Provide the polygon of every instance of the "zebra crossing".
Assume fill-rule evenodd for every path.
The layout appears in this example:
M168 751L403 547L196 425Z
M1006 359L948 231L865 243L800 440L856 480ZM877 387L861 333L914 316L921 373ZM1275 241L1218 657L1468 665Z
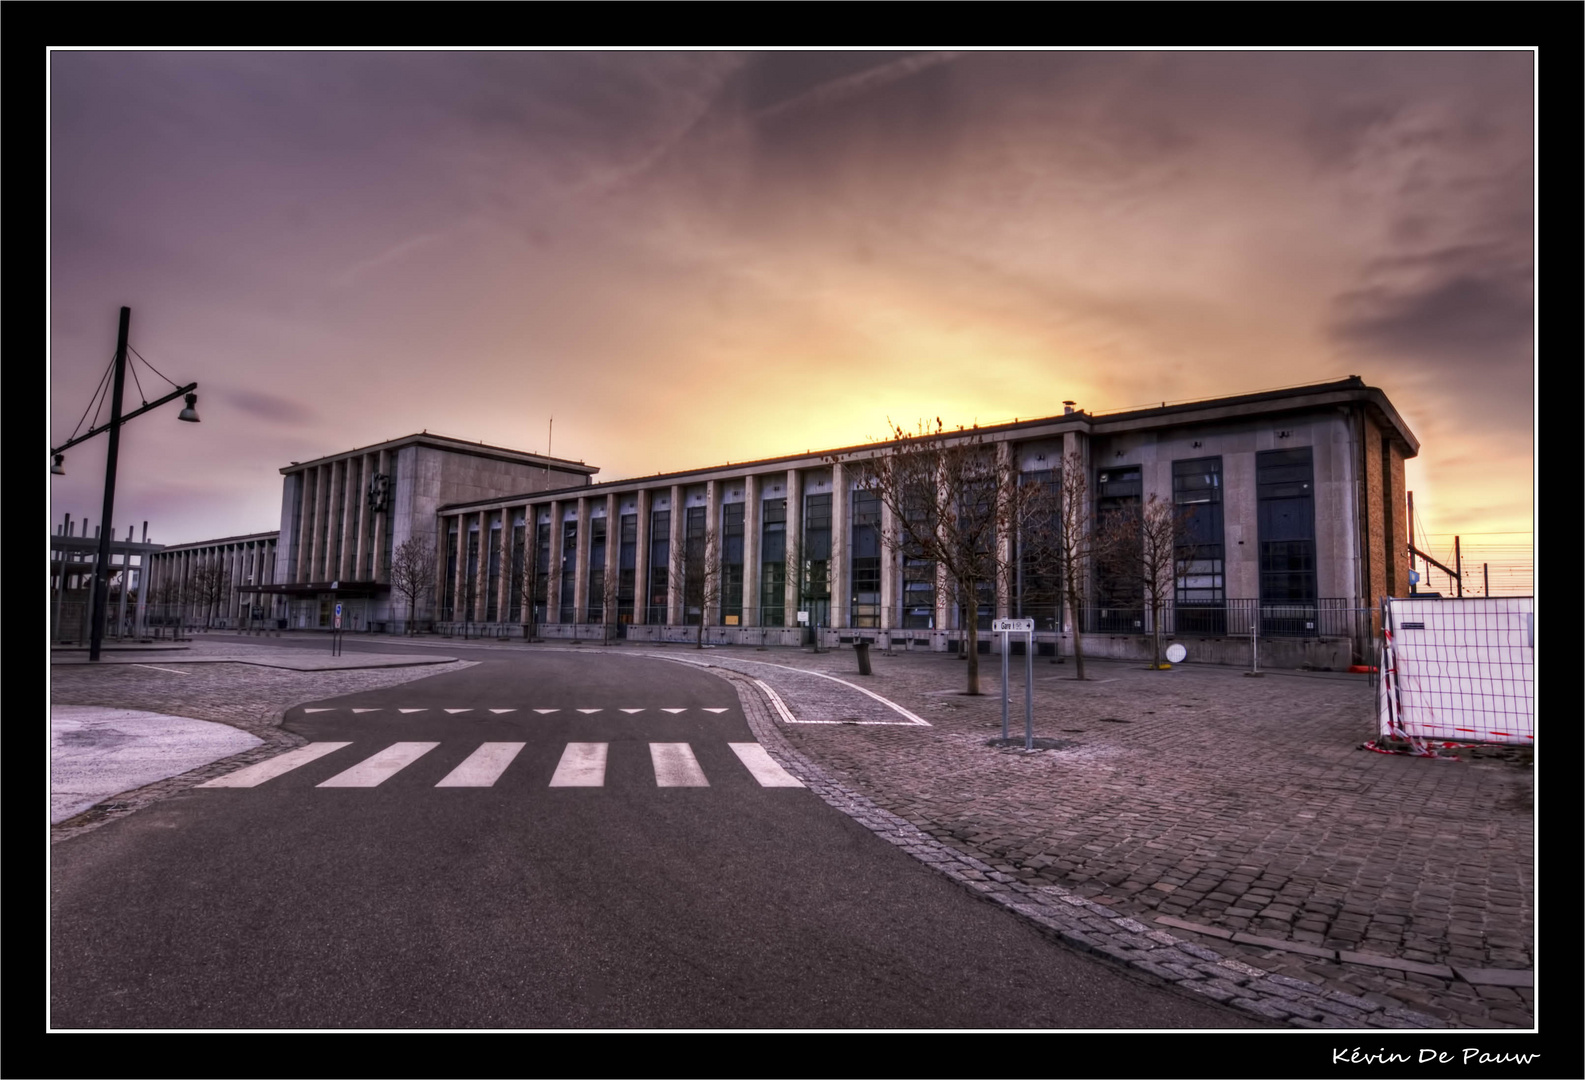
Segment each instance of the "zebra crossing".
M434 741L396 741L314 786L321 788L371 788L379 786L441 745ZM202 788L254 788L353 745L350 741L314 742L198 785ZM434 786L438 788L491 788L497 783L524 750L526 742L484 742ZM554 788L596 788L605 787L610 742L568 742L547 787ZM656 788L711 786L691 744L684 742L655 742L647 744ZM776 763L758 742L728 742L736 758L762 788L805 787L804 783Z

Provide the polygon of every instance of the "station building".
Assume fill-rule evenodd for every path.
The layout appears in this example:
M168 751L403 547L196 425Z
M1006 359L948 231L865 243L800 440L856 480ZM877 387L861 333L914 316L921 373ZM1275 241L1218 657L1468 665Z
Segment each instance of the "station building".
M601 483L584 463L423 434L283 468L283 503L272 580L253 590L272 601L271 616L297 628L327 627L334 603L343 603L346 627L565 639L695 641L766 646L868 639L884 647L957 651L968 618L1034 617L1039 652L1067 654L1076 623L1087 655L1149 656L1150 614L1140 602L1093 594L1082 611L1072 611L1019 570L967 603L933 567L900 558L883 540L892 523L874 495L859 488L850 460L886 448L886 442ZM1165 631L1203 662L1243 663L1258 639L1262 664L1340 668L1368 657L1378 598L1409 591L1404 465L1419 444L1382 391L1351 378L1289 389L1097 414L1069 407L1060 415L978 428L971 435L1011 459L1030 480L1054 483L1074 453L1086 468L1092 515L1156 497L1194 510L1198 543L1190 573L1177 582ZM392 553L410 538L434 553L434 586L413 605L391 588ZM690 584L703 576L717 585L703 594Z

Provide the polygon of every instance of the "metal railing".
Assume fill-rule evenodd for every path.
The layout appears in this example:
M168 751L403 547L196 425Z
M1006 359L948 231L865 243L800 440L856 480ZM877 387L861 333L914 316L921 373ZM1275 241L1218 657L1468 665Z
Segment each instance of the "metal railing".
M1368 640L1373 630L1372 609L1359 606L1350 598L1323 598L1309 604L1267 603L1253 599L1233 599L1211 604L1179 604L1168 601L1161 613L1163 633L1175 636L1341 638ZM1081 623L1083 633L1117 635L1155 633L1155 620L1148 604L1133 606L1090 607L1084 610Z

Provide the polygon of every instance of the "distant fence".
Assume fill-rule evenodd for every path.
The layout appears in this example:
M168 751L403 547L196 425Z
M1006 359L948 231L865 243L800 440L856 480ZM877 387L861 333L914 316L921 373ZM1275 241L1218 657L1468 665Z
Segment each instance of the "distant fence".
M1383 602L1377 705L1379 735L1413 742L1438 741L1535 745L1534 672L1534 611L1532 598L1396 598Z
M1166 604L1161 614L1163 635L1199 637L1335 637L1367 641L1371 638L1373 609L1359 607L1349 598L1322 598L1311 604L1272 604L1253 599L1234 599L1212 604ZM1080 628L1086 634L1152 634L1155 630L1153 614L1148 605L1120 607L1091 607L1084 610Z

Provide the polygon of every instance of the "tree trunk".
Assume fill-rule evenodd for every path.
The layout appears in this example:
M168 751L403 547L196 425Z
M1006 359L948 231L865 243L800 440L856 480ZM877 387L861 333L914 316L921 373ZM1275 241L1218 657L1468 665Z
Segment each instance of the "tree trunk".
M1154 655L1154 667L1160 669L1163 661L1162 654L1162 630L1161 625L1162 605L1158 603L1153 603L1152 611L1153 623Z
M977 603L966 613L967 633L967 695L980 696L977 625ZM971 582L971 597L977 602L977 592L973 590Z
M1070 596L1070 606L1073 616L1073 632L1075 667L1075 679L1082 682L1085 678L1082 647L1082 634L1081 630L1082 612L1077 601Z

